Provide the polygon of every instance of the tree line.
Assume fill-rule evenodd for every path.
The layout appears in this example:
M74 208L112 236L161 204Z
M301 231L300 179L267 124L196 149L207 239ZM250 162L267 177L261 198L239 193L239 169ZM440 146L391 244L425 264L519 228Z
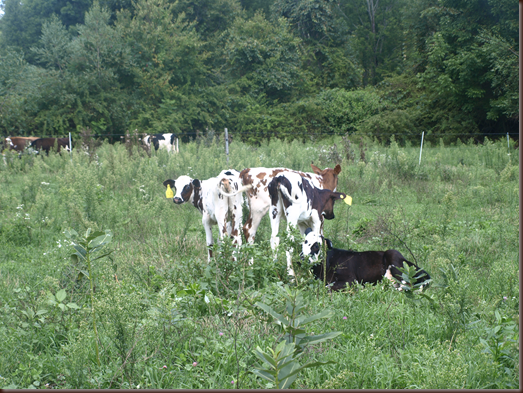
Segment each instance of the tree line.
M227 128L246 142L257 143L268 138L307 139L330 135L364 134L386 139L395 133L397 141L418 138L422 130L429 137L451 139L518 131L518 4L510 0L91 0L2 0L3 15L0 21L0 132L4 135L77 135L86 128L100 135L121 134L134 129L148 133L173 132L184 137Z

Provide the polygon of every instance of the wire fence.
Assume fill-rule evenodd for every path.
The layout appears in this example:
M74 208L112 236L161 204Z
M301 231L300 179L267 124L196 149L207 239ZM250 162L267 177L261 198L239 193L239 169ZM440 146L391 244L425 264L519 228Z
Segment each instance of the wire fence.
M464 137L468 138L475 137L491 137L494 139L508 136L519 136L519 132L507 132L499 133L480 132L476 133L437 133L429 134L425 133L425 137L430 136L439 138L444 137ZM110 138L123 140L126 136L144 136L152 134L138 132L132 132L128 134L124 133L114 133L92 134L91 137L98 139ZM381 137L389 137L393 135L397 137L413 137L417 135L421 136L422 130L418 133L379 132L374 133L370 136ZM230 136L255 136L266 137L271 136L270 132L256 131L244 131L236 133L229 130L228 132ZM348 134L331 131L326 132L310 132L299 136L301 137L336 136L343 136ZM207 134L203 132L184 132L175 134L177 138L192 137L203 137ZM30 135L42 138L53 138L68 137L68 135L63 136L53 135ZM273 138L284 137L289 134L275 132ZM3 138L10 137L15 137L19 135L4 135ZM219 135L221 133L214 131L215 135ZM74 138L81 138L77 134ZM294 136L298 137L295 133Z

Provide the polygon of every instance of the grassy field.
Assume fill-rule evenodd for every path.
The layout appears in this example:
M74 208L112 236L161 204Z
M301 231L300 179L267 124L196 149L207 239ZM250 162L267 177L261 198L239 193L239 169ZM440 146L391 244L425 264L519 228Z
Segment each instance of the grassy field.
M516 149L508 149L506 141L484 143L426 144L419 166L419 146L381 145L375 142L340 138L314 143L272 141L256 148L233 141L230 147L230 168L281 166L309 172L311 161L322 168L342 164L338 190L353 196L353 205L335 204L336 219L325 222L325 235L338 247L361 251L394 248L429 272L434 280L423 296L395 291L389 283L353 287L343 292L329 293L301 266L295 284L287 278L282 246L275 261L269 247L270 227L268 216L261 224L254 247L244 247L237 262L232 261L229 241L219 246L219 256L208 264L201 216L193 206L177 206L165 198L164 180L184 175L202 179L214 176L227 167L223 146L208 138L180 146L180 154L153 153L150 157L136 145L130 152L122 145L103 144L92 156L78 150L70 154L41 157L8 155L0 167L0 388L268 388L276 386L250 372L262 365L253 350L275 348L283 333L278 321L254 303L259 302L285 314L287 288L303 298L302 315L331 311L328 317L317 319L304 327L306 335L340 332L335 338L305 347L300 363L319 361L332 363L304 368L293 383L292 388L413 388L519 388L519 163ZM89 227L94 231L112 230L112 240L97 255L113 250L110 255L92 262L92 298L86 265L69 257L75 250L66 234L71 229L83 236ZM95 309L96 334L92 323Z

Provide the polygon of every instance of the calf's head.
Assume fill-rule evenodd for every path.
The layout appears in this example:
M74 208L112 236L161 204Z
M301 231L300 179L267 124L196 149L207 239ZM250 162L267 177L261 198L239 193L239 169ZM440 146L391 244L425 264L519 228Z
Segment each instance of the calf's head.
M336 200L342 199L346 198L346 194L338 192L334 192L327 190L321 190L320 197L320 205L318 209L322 215L325 219L330 220L335 218L334 211L334 204Z
M322 170L317 167L311 163L311 167L314 173L322 177L322 180L320 181L322 188L330 190L335 191L337 187L338 183L338 175L341 171L341 167L338 163L333 169L329 168Z
M315 263L319 260L320 252L322 245L324 240L328 249L332 249L332 242L328 239L326 239L317 232L313 232L311 228L307 228L305 232L305 238L302 244L302 250L301 257L307 257L310 263Z
M174 204L182 204L185 202L191 201L194 195L194 190L201 187L200 181L197 179L193 179L187 176L181 176L175 180L169 179L164 181L163 184L166 188L169 184L175 192L173 199Z

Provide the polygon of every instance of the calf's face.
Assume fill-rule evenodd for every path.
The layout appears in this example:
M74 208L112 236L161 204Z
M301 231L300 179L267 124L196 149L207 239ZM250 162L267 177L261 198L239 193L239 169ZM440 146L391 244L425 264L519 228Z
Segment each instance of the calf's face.
M327 220L331 220L335 218L334 211L334 205L335 201L346 197L346 194L337 192L325 192L323 196L324 199L323 202L322 216Z
M312 231L309 227L305 232L305 239L302 245L302 256L309 259L307 260L311 263L315 263L319 260L320 249L322 238L318 233Z
M198 179L194 179L194 180L187 176L181 176L175 180L170 179L163 182L164 186L170 185L175 194L172 201L176 204L182 204L191 200L191 198L194 192L194 189L200 187L200 183Z

